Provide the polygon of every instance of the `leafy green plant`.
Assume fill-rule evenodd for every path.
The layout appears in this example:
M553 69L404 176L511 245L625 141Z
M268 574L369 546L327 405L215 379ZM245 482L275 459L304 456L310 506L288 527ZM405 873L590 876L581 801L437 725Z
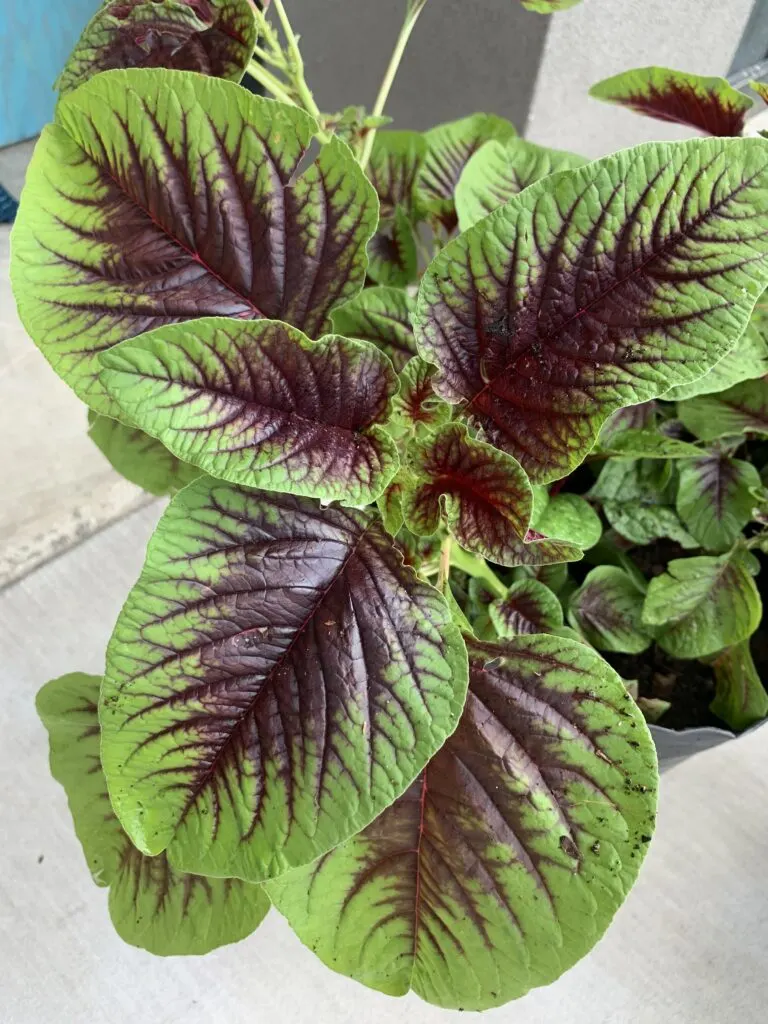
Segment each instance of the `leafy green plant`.
M653 831L658 767L646 719L686 725L692 665L714 717L742 730L768 713L753 642L762 615L757 569L768 542L766 330L759 297L768 284L768 142L720 137L639 146L595 161L522 142L507 120L479 113L422 133L387 128L387 93L425 0L412 0L374 107L322 113L306 81L298 40L281 0L264 10L243 0L142 0L101 7L62 72L56 118L37 144L13 237L12 280L23 323L52 366L88 406L91 437L117 470L155 495L171 495L107 649L103 679L73 673L45 685L37 705L50 734L52 774L64 785L86 857L124 939L159 954L200 953L253 932L272 903L328 967L394 996L412 990L439 1006L485 1010L555 979L598 941L635 879ZM650 70L601 86L600 96L653 112L691 96L732 114L726 134L740 134L746 105L721 83ZM529 0L535 12L569 8L574 0ZM268 95L255 96L237 83L247 71Z

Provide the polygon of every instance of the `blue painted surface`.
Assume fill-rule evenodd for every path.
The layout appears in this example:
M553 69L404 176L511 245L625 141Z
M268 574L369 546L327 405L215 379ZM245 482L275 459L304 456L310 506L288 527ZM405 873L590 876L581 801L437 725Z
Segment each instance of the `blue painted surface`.
M33 136L52 118L55 100L52 85L82 30L100 4L100 0L0 0L0 147Z

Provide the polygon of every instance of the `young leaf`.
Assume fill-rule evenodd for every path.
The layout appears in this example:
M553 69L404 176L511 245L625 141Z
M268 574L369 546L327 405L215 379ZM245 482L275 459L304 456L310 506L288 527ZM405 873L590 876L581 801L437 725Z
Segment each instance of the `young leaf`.
M768 209L761 199L768 186L768 153L762 139L709 139L670 144L649 143L548 178L532 186L445 247L423 277L414 324L420 355L441 369L435 388L449 402L462 403L491 443L516 457L536 483L562 477L585 458L608 414L621 406L645 401L702 374L719 360L742 332L768 277Z
M724 721L735 732L741 732L768 716L768 694L757 672L748 644L746 640L725 650L713 663L716 693L709 709Z
M397 207L401 207L409 217L414 217L417 198L417 183L420 169L426 154L427 144L423 134L415 131L379 131L376 135L367 174L379 197L382 217L389 218L393 216Z
M549 633L564 625L562 606L556 595L544 584L535 579L523 579L512 584L504 598L493 602L489 608L490 616L498 634L502 639L524 634Z
M318 125L298 108L256 97L232 83L178 71L110 71L60 99L56 123L44 130L31 162L14 231L12 279L21 319L53 367L94 410L108 414L112 407L98 380L98 353L118 342L162 325L209 315L285 320L315 338L328 329L331 308L358 292L366 273L366 244L376 225L376 196L347 146L335 139L323 147L313 165L297 176Z
M749 520L757 502L751 491L761 489L760 475L752 464L716 452L686 463L681 467L676 506L678 513L689 532L709 551L724 551L734 543Z
M439 125L425 133L427 152L418 183L419 202L423 210L436 218L447 231L453 231L457 225L454 197L457 185L464 169L472 156L485 143L494 139L504 142L516 136L516 130L510 122L494 115L478 113L460 120Z
M437 396L432 387L434 368L418 357L414 357L406 365L400 375L400 390L393 402L394 413L403 428L412 429L426 428L434 429L444 425L450 420L453 412L452 407Z
M95 414L89 410L89 436L116 471L132 483L157 496L173 494L200 475L200 470L196 467L180 461L161 443L138 428L125 425L108 417Z
M656 425L658 406L654 400L648 402L622 408L611 414L602 425L599 435L599 444L606 447L614 436L629 430L640 430L651 429Z
M269 902L262 888L233 878L219 879L200 877L171 868L164 853L152 858L142 855L132 844L112 810L100 759L98 714L100 678L74 672L45 684L37 697L37 710L49 734L51 773L66 791L77 834L96 885L109 886L109 910L115 929L123 940L158 955L202 954L224 944L239 941L256 929L269 909Z
M701 450L694 445L666 435L654 429L630 429L620 432L612 433L608 441L600 443L600 451L613 457L661 459L687 459L696 458L701 455Z
M725 436L748 433L768 434L768 376L754 380L747 380L721 393L700 396L678 404L678 415L687 430L705 442Z
M103 387L132 422L163 442L177 457L229 482L362 505L380 496L398 468L396 444L380 425L387 419L397 379L387 358L371 345L331 335L313 343L297 329L275 321L242 321L224 318L207 318L156 330L108 350L101 355Z
M583 158L567 152L545 148L519 138L513 138L504 143L495 140L485 143L467 162L455 190L455 202L460 229L464 231L532 184L552 173L580 166L586 162Z
M636 544L645 545L664 537L677 541L683 547L694 548L699 546L697 540L686 531L674 507L675 491L671 485L672 463L647 460L609 459L601 471L599 478L589 493L590 498L601 503L603 511L610 525L626 539Z
M259 881L312 860L360 829L400 795L456 726L465 697L467 674L465 646L442 597L406 566L373 512L319 508L311 501L239 488L202 478L173 498L149 544L145 566L122 611L109 646L101 707L103 761L115 810L134 843L146 854L167 850L172 867Z
M534 513L531 524L534 530L550 538L568 542L586 550L598 542L602 533L602 525L599 516L586 500L579 495L568 493L560 493L549 498L538 514Z
M414 442L408 450L408 469L411 475L404 499L405 524L415 533L428 537L438 529L442 512L450 531L462 547L501 565L511 566L576 560L583 553L573 545L547 539L539 533L529 531L532 503L531 489L525 474L516 460L488 444L470 438L463 424L455 423L446 426L423 440Z
M560 11L567 10L577 5L582 0L521 0L523 7L528 10L538 13L545 14L551 14Z
M385 530L394 538L404 526L403 501L404 485L396 477L386 490L377 500L377 507L380 513Z
M768 372L768 334L763 313L758 319L757 308L745 332L728 353L716 363L714 367L701 377L689 383L673 387L662 396L665 401L681 401L699 396L723 391L743 381L765 376Z
M644 595L632 578L621 569L608 565L602 565L590 571L581 586L571 598L568 615L571 625L582 633L589 643L601 650L637 654L647 649L652 641L650 633L643 627L641 619Z
M239 82L253 54L257 33L253 11L248 0L107 0L85 28L55 85L63 93L72 90L96 74L107 70L129 68L163 68L191 71Z
M653 627L657 643L665 651L676 658L699 658L708 656L747 639L759 626L762 613L761 600L744 553L737 550L720 557L701 556L670 561L665 573L654 578L650 582L643 609L643 625Z
M580 643L542 635L519 637L503 645L471 645L470 693L459 727L407 793L359 835L306 868L270 884L270 896L301 938L328 966L378 990L399 996L411 989L431 1003L454 1009L482 1010L524 995L531 987L550 983L597 943L635 879L653 831L656 791L655 750L642 718L614 671L593 651Z
M712 136L731 137L740 136L744 128L746 115L753 105L751 99L731 86L724 78L706 77L661 67L645 67L624 72L595 84L590 90L590 95L598 99L630 108L636 112L660 120L690 127Z
M411 316L415 309L415 303L404 290L392 287L373 287L364 289L357 297L332 311L333 331L347 337L371 342L383 351L390 359L398 372L402 371L407 362L417 353L411 322Z
M370 242L368 248L369 265L368 272L371 279L381 285L403 288L415 282L418 276L418 256L414 230L408 215L401 206L396 206L393 217L381 221L377 230Z

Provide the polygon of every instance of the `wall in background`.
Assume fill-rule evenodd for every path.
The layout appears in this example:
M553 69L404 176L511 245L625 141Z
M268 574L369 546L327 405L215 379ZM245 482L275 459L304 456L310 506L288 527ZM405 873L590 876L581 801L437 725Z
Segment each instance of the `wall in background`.
M99 6L99 0L0 0L0 146L34 136L53 115L55 99L52 86L82 29Z

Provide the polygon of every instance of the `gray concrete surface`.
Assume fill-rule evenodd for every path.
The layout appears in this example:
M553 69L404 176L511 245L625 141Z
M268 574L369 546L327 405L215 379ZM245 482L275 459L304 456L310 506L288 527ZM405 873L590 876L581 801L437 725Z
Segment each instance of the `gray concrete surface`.
M43 567L0 594L0 804L4 812L0 820L0 1021L4 1024L397 1024L407 1020L436 1024L481 1019L426 1007L415 998L387 999L327 970L301 945L275 911L249 939L200 959L159 959L122 944L112 932L106 911L107 891L94 887L72 828L63 792L47 773L47 739L34 711L34 694L46 679L73 669L101 672L104 648L119 608L142 563L144 545L160 508L156 502ZM663 778L658 831L639 881L608 934L590 955L554 985L482 1016L490 1024L763 1024L768 997L765 953L768 948L768 897L764 880L768 843L768 747L764 736L757 732L674 769Z

